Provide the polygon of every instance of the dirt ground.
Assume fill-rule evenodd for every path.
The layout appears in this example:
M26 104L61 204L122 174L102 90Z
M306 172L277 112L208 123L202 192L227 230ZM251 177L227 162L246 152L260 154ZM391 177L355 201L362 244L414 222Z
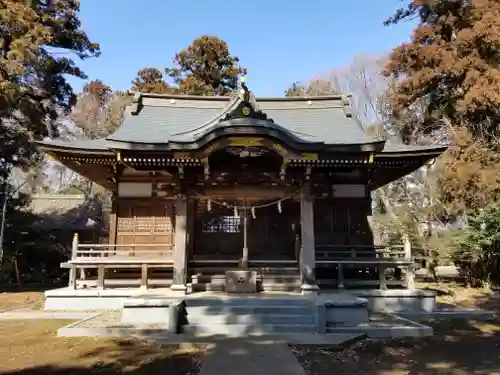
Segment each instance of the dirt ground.
M326 348L296 346L292 348L309 375L351 374L358 375L500 375L500 321L487 323L459 319L427 322L435 328L435 337L361 341L341 351L337 351ZM180 349L176 346L162 346L137 340L119 340L84 338L55 338L56 329L70 322L59 321L0 321L0 374L17 375L67 374L82 375L98 373L107 374L153 375L167 373L171 375L198 374L203 349L199 346ZM451 307L492 309L500 312L500 299L495 299L492 292L481 289L466 289L454 284L421 284L417 287L436 291L438 303ZM35 291L12 290L0 294L0 311L27 306L37 309L43 307L43 292Z
M464 320L449 320L430 324L435 328L435 337L379 340L367 340L359 342L346 349L336 352L325 348L309 347L292 347L293 351L306 370L309 375L339 375L343 374L358 375L500 375L500 324L469 323Z
M500 309L500 299L494 298L494 293L490 290L479 288L465 288L454 283L419 283L416 288L431 290L436 292L436 301L444 307L457 307L465 309L481 309L496 310Z
M490 322L478 322L461 319L444 319L425 322L435 329L435 337L376 340L367 340L361 341L341 351L337 351L326 348L299 346L291 347L309 375L351 374L356 375L500 375L500 321ZM418 286L434 290L438 293L438 302L449 307L493 309L500 312L500 304L498 299L494 299L490 291L479 289L467 289L451 284L427 284Z
M7 291L0 291L0 312L3 311L19 308L27 306L31 309L39 309L43 308L44 292L42 291L27 291L23 289L11 289Z
M0 322L0 375L41 375L45 374L58 375L122 374L137 375L179 375L198 374L203 348L199 346L180 347L175 345L162 345L155 343L150 343L135 339L125 340L116 340L100 338L58 338L54 336L57 328L70 323L62 321L4 321Z

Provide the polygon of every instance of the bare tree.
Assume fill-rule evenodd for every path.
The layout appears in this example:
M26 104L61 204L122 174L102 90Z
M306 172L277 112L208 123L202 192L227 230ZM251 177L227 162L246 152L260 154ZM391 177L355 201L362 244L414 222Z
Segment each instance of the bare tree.
M352 94L351 103L357 114L359 119L366 128L375 124L382 124L384 121L382 108L383 104L383 100L389 87L390 81L381 74L381 70L386 60L385 56L370 55L364 54L353 57L355 58L344 67L333 70L325 74L324 79L330 82L332 87L339 92Z
M346 66L328 72L322 76L322 81L328 81L333 89L338 92L351 94L351 103L366 132L372 135L388 137L388 142L402 143L403 139L398 125L393 122L387 104L386 97L392 86L390 79L382 75L382 69L386 61L386 55L368 55L358 55ZM436 201L435 185L431 183L435 172L434 167L425 167L412 174L379 189L373 195L378 204L389 217L391 224L385 226L387 230L392 230L396 227L401 235L403 242L409 241L410 232L415 232L418 223L425 222L435 218L433 207ZM388 237L379 233L380 237Z

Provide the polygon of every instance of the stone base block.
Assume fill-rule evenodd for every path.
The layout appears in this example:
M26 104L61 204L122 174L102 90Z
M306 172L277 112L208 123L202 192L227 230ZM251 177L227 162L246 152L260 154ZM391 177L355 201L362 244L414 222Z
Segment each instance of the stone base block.
M227 271L225 274L225 291L229 293L257 293L257 274L255 271L241 270L236 270L234 271Z
M338 293L318 299L317 303L320 303L324 308L324 313L325 315L324 320L327 325L340 326L355 326L364 323L368 323L369 319L368 302L366 299L357 297L346 293Z
M169 295L178 296L183 296L187 294L187 289L188 289L186 285L173 285L170 287L170 291Z
M302 284L301 287L301 294L304 295L309 295L313 296L318 294L320 290L318 286L316 285L306 284Z

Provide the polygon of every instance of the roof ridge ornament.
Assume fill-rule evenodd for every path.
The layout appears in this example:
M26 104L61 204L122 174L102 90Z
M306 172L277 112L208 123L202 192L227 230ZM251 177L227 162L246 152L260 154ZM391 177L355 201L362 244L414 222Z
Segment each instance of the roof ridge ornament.
M274 123L274 120L268 117L259 107L256 99L254 94L249 90L246 84L246 76L242 76L240 80L241 85L239 91L237 95L240 102L234 109L230 111L218 121L220 122L227 121L239 118L246 118L266 121Z
M130 113L133 115L138 115L143 106L142 103L142 94L139 92L134 92L132 103L130 106Z

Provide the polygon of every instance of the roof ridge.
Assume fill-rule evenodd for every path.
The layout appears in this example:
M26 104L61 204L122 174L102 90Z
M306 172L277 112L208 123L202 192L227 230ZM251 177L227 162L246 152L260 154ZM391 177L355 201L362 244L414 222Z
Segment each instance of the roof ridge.
M134 101L144 98L181 99L207 101L230 101L232 97L239 95L239 89L232 92L232 95L226 96L217 95L215 96L195 95L181 94L174 94L166 93L162 94L158 93L149 93L129 90L129 93L134 95ZM259 97L254 94L256 101L309 101L330 100L344 100L353 96L350 94L337 94L313 96L303 95L305 96L295 96L271 97L267 96Z

